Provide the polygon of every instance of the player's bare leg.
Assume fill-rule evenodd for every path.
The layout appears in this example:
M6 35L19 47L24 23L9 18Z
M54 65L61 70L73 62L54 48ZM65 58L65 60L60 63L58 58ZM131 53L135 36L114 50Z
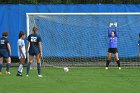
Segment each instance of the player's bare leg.
M11 61L11 57L9 57L5 60L7 61L6 68L6 74L12 74L10 73Z
M139 45L138 57L140 57L140 47Z
M41 59L40 54L40 53L36 55L37 64L38 76L38 77L42 77L41 72L41 66L40 61L41 63L40 57Z
M3 61L3 57L1 57L0 60L0 74L2 74L2 69Z
M20 64L18 70L17 76L22 76L22 74L23 66L25 62L25 58L21 58L20 60L19 58Z
M119 52L115 53L115 59L118 65L120 71L120 68L121 70L120 63L118 56L118 53Z
M112 53L108 53L108 58L106 62L106 68L105 69L107 70L110 63L111 57L112 57Z
M29 55L29 62L27 64L27 71L26 76L28 77L29 72L31 64L33 60L33 56Z

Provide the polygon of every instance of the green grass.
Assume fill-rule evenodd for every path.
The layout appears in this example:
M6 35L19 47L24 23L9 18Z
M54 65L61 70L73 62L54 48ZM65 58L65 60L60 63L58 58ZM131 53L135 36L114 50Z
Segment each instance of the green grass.
M103 69L105 68L70 68L70 71L67 73L64 72L62 68L50 68L42 69L42 75L45 77L41 78L38 78L37 75L37 70L32 70L30 71L30 75L29 77L25 77L25 67L24 70L23 77L17 77L16 74L17 68L12 68L11 71L12 74L10 75L6 75L4 74L0 75L0 93L139 93L140 87L140 69L136 68L135 69L129 68L124 68L121 70L116 69L118 68L111 68L108 70ZM3 69L3 73L4 71L6 69Z

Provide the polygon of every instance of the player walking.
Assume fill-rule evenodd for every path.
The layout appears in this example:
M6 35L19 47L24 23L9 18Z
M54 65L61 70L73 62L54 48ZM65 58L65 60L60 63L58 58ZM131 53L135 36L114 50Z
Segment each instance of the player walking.
M7 38L8 38L8 32L3 32L2 34L2 38L0 38L0 74L2 74L2 68L3 62L3 58L5 58L7 62L6 67L6 74L10 74L10 71L9 71L11 64L11 56L10 58L11 54L11 47L9 42Z
M18 55L20 63L18 69L17 76L22 76L23 65L24 65L26 57L26 52L24 40L25 36L25 33L21 31L19 34L18 45Z
M140 38L138 41L138 46L139 48L138 53L139 58L140 56ZM139 39L140 37L140 32L139 34Z
M40 61L40 56L42 56L42 48L41 37L38 35L37 34L38 29L35 27L33 27L33 34L31 34L28 36L28 40L27 49L27 51L29 47L29 61L27 65L27 71L26 76L28 77L29 72L31 63L33 60L33 56L35 56L37 61L37 67L38 73L38 77L42 77L41 72L40 74L41 70L40 72L41 68ZM29 46L30 44L30 48Z
M117 22L113 23L115 24L111 23L110 24L108 30L109 46L108 51L108 58L106 64L106 68L104 69L108 69L109 64L112 56L112 52L115 56L115 61L117 62L119 69L121 69L120 64L120 62L118 56L117 42L118 35L117 30Z

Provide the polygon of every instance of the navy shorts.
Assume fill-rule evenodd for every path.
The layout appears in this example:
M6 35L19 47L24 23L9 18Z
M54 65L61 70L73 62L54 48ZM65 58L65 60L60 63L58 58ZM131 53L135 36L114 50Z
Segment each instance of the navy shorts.
M7 49L0 49L0 59L2 57L6 58L10 57L10 55Z
M118 53L118 49L116 48L108 48L108 52L111 53L116 54L114 53Z
M38 49L29 49L29 55L34 56L38 55L40 52L40 50Z

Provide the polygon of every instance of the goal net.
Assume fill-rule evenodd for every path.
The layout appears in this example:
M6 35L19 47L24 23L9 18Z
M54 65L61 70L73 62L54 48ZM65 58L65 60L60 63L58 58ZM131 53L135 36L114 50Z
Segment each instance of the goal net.
M110 22L117 22L118 24L118 44L119 56L120 60L122 63L122 65L138 65L139 61L139 48L138 44L140 27L140 13L28 13L26 14L27 20L27 31L28 35L32 33L32 29L35 25L38 29L38 33L41 37L42 38L43 50L43 58L48 65L55 66L104 66L105 62L107 58L108 44L108 32L107 28L108 28ZM112 58L112 65L117 63L114 60L114 55Z

